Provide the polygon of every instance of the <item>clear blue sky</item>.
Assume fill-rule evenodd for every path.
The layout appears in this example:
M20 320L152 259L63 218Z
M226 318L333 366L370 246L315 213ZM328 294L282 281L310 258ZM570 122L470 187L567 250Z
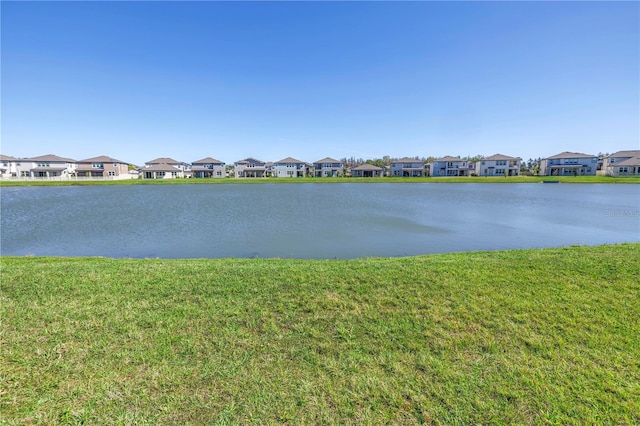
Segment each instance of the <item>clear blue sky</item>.
M551 155L567 150L593 154L640 148L640 7L638 2L331 2L327 3L261 2L1 2L2 154L25 157L51 153L76 159L107 155L139 165L158 156L189 162L211 156L229 163L250 156L270 162L289 156L310 162L326 157L439 156L501 153L525 158Z

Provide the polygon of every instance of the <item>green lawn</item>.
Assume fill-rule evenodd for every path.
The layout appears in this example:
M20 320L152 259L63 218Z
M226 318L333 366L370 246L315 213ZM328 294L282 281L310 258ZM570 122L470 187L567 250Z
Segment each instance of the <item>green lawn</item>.
M640 424L640 243L608 246L431 255L417 257L319 261L264 259L227 259L197 260L1 257L0 423L175 424L289 423L294 424Z
M640 183L640 177L579 176L575 177L524 176L516 177L425 177L417 178L395 177L371 178L352 178L348 177L330 178L315 178L311 177L303 178L216 178L166 179L102 180L41 181L41 180L28 181L0 180L0 186L74 186L97 185L172 184L254 184L277 183L480 183L539 183L546 180L557 181L564 183Z

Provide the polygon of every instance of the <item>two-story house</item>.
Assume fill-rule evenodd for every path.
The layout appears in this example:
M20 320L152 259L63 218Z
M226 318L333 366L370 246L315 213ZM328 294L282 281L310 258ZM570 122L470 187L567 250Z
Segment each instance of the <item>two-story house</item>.
M564 152L541 160L540 169L540 174L548 176L573 176L596 175L598 163L598 156L572 152Z
M5 178L10 177L14 177L18 175L17 168L17 164L19 164L20 160L14 157L0 154L0 176Z
M423 161L406 157L401 159L391 161L390 168L391 176L414 177L421 177L425 175L425 169Z
M221 178L226 177L226 172L225 163L219 160L209 157L207 157L200 160L191 163L191 170L193 178Z
M177 161L171 158L156 158L158 159L151 160L145 163L145 167L142 168L141 173L143 179L169 179L182 178L187 176L187 171L190 175L190 166L183 162Z
M274 175L277 177L306 177L307 166L305 162L296 159L291 157L287 157L287 158L274 162Z
M129 172L129 163L124 162L107 156L100 156L78 161L76 169L76 176L79 178L99 178L122 179L130 179L134 177Z
M334 177L343 176L344 164L338 160L329 157L313 162L313 175L316 177Z
M604 158L602 168L603 174L607 176L640 176L640 150L629 150L627 151L619 151Z
M260 178L265 177L266 167L266 163L260 160L250 157L243 160L240 160L234 163L235 176L238 178Z
M428 164L429 175L434 177L451 176L470 176L474 166L472 162L455 157L450 156L447 156L434 160Z
M76 161L72 159L58 156L51 154L41 156L21 159L19 165L16 163L16 173L22 177L41 178L49 178L62 179L69 178L75 173L76 165Z
M475 164L475 173L479 176L518 176L520 173L520 167L521 159L500 154L496 154L479 160Z

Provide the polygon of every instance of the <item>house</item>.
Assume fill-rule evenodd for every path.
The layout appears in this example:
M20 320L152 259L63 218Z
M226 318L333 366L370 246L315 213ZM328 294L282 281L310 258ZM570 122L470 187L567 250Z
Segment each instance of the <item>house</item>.
M291 157L287 157L274 163L274 173L275 177L306 177L306 163Z
M167 179L182 178L187 176L187 172L191 174L190 166L185 163L169 158L159 158L146 162L144 167L141 170L142 179Z
M130 179L134 177L129 172L129 163L124 162L107 156L99 156L83 160L77 162L77 166L75 171L77 178L99 178L122 179Z
M76 161L72 159L61 157L52 154L48 154L42 156L20 159L20 163L16 163L16 174L22 177L39 178L69 179L75 172L76 166Z
M500 154L496 154L479 160L475 164L475 173L479 176L518 176L520 173L520 167L521 159Z
M22 161L14 157L0 154L0 177L6 178L7 177L14 177L18 175L17 169L17 165Z
M604 158L602 168L602 174L609 176L640 176L640 150L630 150L628 151L619 151Z
M365 163L362 165L351 169L351 173L352 177L382 177L384 174L384 169L380 167Z
M316 177L334 177L343 176L344 164L338 160L329 157L313 162L313 175Z
M268 177L274 177L275 175L275 168L274 170L275 164L272 162L266 162L265 165L265 176Z
M429 171L430 176L436 177L447 176L470 176L473 170L475 172L475 163L455 157L450 156L446 156L435 160L434 160L428 164L427 170Z
M238 178L261 178L266 176L266 163L257 159L249 157L243 160L240 160L234 163L235 175Z
M207 157L200 160L191 163L191 170L193 178L221 178L226 177L225 163L210 157Z
M548 176L573 176L596 175L597 168L599 160L597 155L590 155L581 153L569 152L563 152L561 153L541 160L540 169L540 174Z
M424 163L419 160L406 157L401 159L391 161L390 168L391 172L391 176L414 177L421 177L425 175L425 170Z

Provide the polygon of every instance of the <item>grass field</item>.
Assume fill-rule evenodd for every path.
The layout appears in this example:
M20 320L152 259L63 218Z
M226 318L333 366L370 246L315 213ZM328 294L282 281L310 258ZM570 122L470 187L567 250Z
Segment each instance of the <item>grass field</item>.
M178 260L144 259L1 257L0 424L235 424L239 423L342 424L640 424L640 243L609 246L432 255L419 257L323 261L246 259Z
M348 177L332 178L258 178L254 179L248 178L228 178L222 179L218 178L164 179L103 180L67 180L63 181L29 180L22 181L14 180L0 180L0 186L74 186L97 185L132 185L143 184L147 185L170 184L246 184L301 183L442 183L539 183L545 181L557 181L563 183L594 183L625 184L640 183L640 177L579 176L574 177L538 176L519 176L517 177L434 177L409 178L401 177L366 178L352 178Z

